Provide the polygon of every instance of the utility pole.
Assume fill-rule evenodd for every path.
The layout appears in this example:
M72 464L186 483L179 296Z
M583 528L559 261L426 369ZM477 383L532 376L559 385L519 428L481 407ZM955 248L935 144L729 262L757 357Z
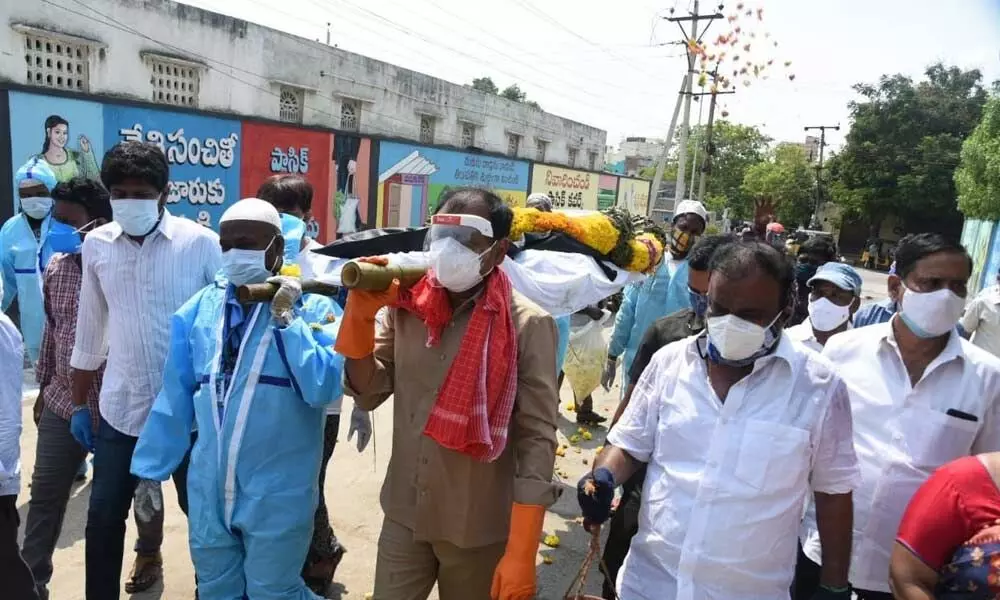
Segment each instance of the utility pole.
M681 104L687 81L685 76L682 80L680 88L672 115L667 134L659 160L658 160L647 208L647 218L652 218L652 214L656 203L659 197L659 190L663 180L666 162L668 158L681 106Z
M825 133L828 128L839 132L840 127L838 123L837 125L831 126L824 125L818 126L807 126L803 129L807 132L811 130L820 130L821 134L820 141L818 166L817 164L816 169L817 173L816 178L816 202L813 217L813 222L818 223L819 211L823 196L822 191L822 173L824 157L824 150L826 145L825 138Z
M691 100L693 93L693 80L695 72L696 54L693 50L692 45L698 44L710 25L712 20L724 17L720 12L704 16L699 13L699 0L694 0L693 11L689 17L667 17L666 20L677 23L682 32L687 53L688 70L685 82L683 118L681 128L679 144L678 171L675 198L675 204L679 200L684 198L686 189L687 146L690 132L690 122ZM690 35L684 29L681 21L691 21ZM699 35L699 27L700 20L709 21Z
M685 104L685 129L681 150L682 155L686 153L687 133L687 126L689 122L690 104L690 97L695 58L691 48L690 41L700 39L696 36L697 22L701 19L713 20L724 16L720 13L709 15L698 15L698 0L695 1L693 14L686 17L669 17L665 19L677 23L681 30L688 60L688 69L682 80L662 152L658 161L651 192L647 213L647 217L651 218L657 201L659 197L659 191L662 184L665 167L671 149L682 102ZM684 21L692 21L692 34L689 36L680 23ZM680 164L678 173L682 186L684 166ZM679 187L675 194L675 204L678 198L682 197L683 192ZM707 30L707 25L702 34Z
M704 198L707 179L711 172L711 159L714 154L713 137L713 130L715 111L717 103L717 96L721 94L734 94L735 90L723 91L721 92L714 88L710 93L711 97L709 115L706 128L705 141L705 155L702 163L697 200L704 203ZM717 77L718 69L713 74L713 80Z

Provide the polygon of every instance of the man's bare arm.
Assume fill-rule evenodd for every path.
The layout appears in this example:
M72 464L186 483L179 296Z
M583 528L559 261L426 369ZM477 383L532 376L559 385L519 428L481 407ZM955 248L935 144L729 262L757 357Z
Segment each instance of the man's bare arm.
M842 588L848 586L848 582L852 545L853 523L853 502L852 493L840 494L827 494L816 492L815 499L817 524L822 550L822 562L820 584L833 588Z

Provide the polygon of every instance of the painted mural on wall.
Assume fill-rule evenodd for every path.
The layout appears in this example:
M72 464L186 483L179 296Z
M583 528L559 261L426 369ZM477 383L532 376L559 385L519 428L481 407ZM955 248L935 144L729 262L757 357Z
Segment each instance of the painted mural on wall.
M980 284L981 288L986 288L992 286L997 281L998 273L1000 270L1000 229L995 222L993 229L985 263L980 278Z
M330 222L327 217L332 191L330 184L332 164L332 134L328 132L313 131L262 123L243 122L241 132L243 149L240 170L240 197L254 197L262 184L271 176L287 174L301 176L313 186L312 217L308 224L308 236L323 242L329 241L330 233Z
M545 165L534 165L531 186L531 193L545 193L552 199L554 208L597 210L599 206L598 199L600 187L600 176L595 173L562 168Z
M621 177L618 182L617 205L624 207L634 214L646 215L648 211L651 182L647 180Z
M67 181L76 175L99 180L99 164L104 152L103 105L95 102L16 92L9 92L12 173L31 158L42 158L51 165L59 181Z
M982 286L984 269L988 272L987 260L990 249L994 226L994 222L967 219L963 227L961 242L973 259L973 271L968 284L968 291L970 297L979 292Z
M371 189L370 182L372 143L370 139L348 134L334 134L333 155L333 195L328 210L327 218L329 223L336 223L336 234L345 234L373 227L368 221L370 193Z
M143 141L157 145L165 152L170 169L167 208L174 215L186 217L217 230L219 219L227 206L240 198L239 184L241 151L240 143L241 125L239 121L200 115L128 106L105 105L104 118L105 142L109 148L120 141Z
M473 186L491 189L512 206L524 206L527 195L528 162L393 142L381 142L379 148L379 161L377 189L377 227L417 227L422 226L444 192L453 187Z
M618 177L606 174L600 174L598 181L598 208L602 210L615 206L617 201Z

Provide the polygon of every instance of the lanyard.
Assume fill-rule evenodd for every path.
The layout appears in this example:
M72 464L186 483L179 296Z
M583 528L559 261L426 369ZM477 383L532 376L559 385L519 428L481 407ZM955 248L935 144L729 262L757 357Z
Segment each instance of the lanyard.
M222 357L224 340L224 332L228 324L228 309L223 302L223 316L217 329L216 342L216 351L210 375L210 390L213 402L213 419L217 434L221 440L222 428L225 417L225 413L233 387L231 380L226 383L224 393L220 394L219 380L220 370L222 370ZM255 324L264 304L258 304L244 330L237 357L230 377L234 380L243 360L245 347L252 335ZM265 335L261 342L269 342L271 336ZM248 381L247 385L252 386L257 383ZM255 374L251 373L251 377Z

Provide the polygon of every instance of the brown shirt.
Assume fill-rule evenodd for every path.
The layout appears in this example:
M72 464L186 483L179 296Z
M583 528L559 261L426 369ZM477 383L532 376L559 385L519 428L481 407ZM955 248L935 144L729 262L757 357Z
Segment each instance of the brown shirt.
M550 507L559 496L560 487L552 482L555 457L558 404L555 369L557 332L553 318L515 290L511 304L518 343L518 377L515 403L506 449L496 461L485 464L457 451L447 450L422 433L450 365L458 351L472 312L472 301L456 310L438 345L427 348L427 327L416 317L401 309L388 309L384 324L377 332L375 355L379 367L362 395L346 384L345 389L362 409L373 410L394 394L393 448L380 499L386 516L414 531L415 540L448 542L462 548L476 548L507 540L512 502Z

